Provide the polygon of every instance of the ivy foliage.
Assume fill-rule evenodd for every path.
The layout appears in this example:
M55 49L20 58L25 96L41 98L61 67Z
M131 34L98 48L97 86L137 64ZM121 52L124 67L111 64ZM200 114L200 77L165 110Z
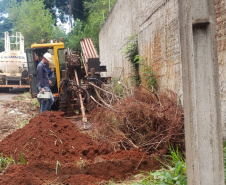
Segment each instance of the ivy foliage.
M138 56L138 38L137 34L135 34L133 35L129 37L128 36L128 40L123 51L122 50L123 55L124 53L126 57L133 65L136 65L139 59L137 56Z
M136 34L129 37L127 43L126 42L125 47L122 52L132 65L133 71L132 79L136 86L138 86L141 82L141 80L139 72L139 57L136 56L140 56L138 54L138 38Z

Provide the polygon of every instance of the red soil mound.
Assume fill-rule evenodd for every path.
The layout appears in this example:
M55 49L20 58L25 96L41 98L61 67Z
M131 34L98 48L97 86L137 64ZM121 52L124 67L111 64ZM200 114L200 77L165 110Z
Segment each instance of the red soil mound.
M104 144L97 143L88 135L78 131L76 127L70 122L61 116L59 112L46 112L31 120L30 123L23 128L16 131L12 134L7 137L1 142L0 151L7 155L12 155L17 162L21 153L28 162L41 161L39 160L52 161L58 161L63 164L72 162L84 157L89 159L101 154L109 152L107 148Z
M12 156L16 163L19 163L21 154L27 163L26 165L12 165L4 171L4 174L0 176L0 185L9 185L22 184L26 185L31 184L57 184L62 183L72 185L86 184L86 185L99 183L103 180L116 179L123 179L130 174L134 174L142 170L151 170L155 169L157 165L155 159L138 150L138 149L127 151L120 151L112 154L105 143L94 141L89 135L81 132L70 122L63 118L59 112L45 112L32 119L29 124L10 135L0 142L0 153L3 153L8 156ZM57 162L59 165L56 167Z

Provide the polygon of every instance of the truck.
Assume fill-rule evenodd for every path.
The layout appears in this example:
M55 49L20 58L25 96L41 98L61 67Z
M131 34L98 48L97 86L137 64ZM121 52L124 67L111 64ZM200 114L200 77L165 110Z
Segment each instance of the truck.
M5 51L1 52L0 55L0 91L8 91L10 87L11 88L24 88L28 89L30 88L29 84L28 71L27 63L26 54L24 51L24 39L23 35L19 32L18 33L17 31L15 35L9 36L9 32L5 32L4 35Z

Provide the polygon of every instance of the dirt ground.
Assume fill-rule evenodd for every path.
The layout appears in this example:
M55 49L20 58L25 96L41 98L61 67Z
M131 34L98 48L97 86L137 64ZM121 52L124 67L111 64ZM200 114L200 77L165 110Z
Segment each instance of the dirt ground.
M60 112L45 112L32 119L29 124L7 136L0 144L0 152L12 157L17 164L21 162L21 154L26 162L26 164L14 165L5 170L3 175L0 176L0 184L83 184L97 184L106 182L112 179L119 180L124 179L129 175L138 173L141 171L156 169L158 167L157 162L153 156L147 155L138 149L123 151L111 151L107 145L103 142L97 142L87 134L77 130L76 126L62 117ZM58 163L58 168L56 167Z
M17 96L13 101L4 103L5 112L3 121L1 121L0 146L0 153L5 155L14 159L16 164L7 166L7 168L1 171L0 180L0 185L42 185L50 185L54 184L61 185L81 185L108 184L109 181L120 181L130 177L134 174L138 174L142 171L151 171L160 168L160 165L156 159L156 155L143 151L138 148L130 148L129 150L117 149L112 148L105 139L101 140L92 132L82 131L78 129L78 123L69 121L61 112L46 112L39 114L39 109L33 101L26 94ZM168 108L173 115L175 115L175 111L173 111ZM173 105L167 103L168 107L173 107ZM165 113L167 109L161 108ZM103 115L109 113L102 111ZM166 123L170 121L168 117Z
M10 94L0 93L0 104L1 108L0 113L1 113L0 122L0 141L4 138L11 133L12 133L17 129L22 127L29 122L29 120L35 116L39 113L39 108L33 103L37 100L30 98L30 94L28 93L22 93L18 94L12 93Z

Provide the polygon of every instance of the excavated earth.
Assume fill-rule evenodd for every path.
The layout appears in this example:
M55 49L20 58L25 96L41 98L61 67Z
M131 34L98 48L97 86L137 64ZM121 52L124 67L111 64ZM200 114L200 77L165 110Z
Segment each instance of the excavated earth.
M30 120L29 124L22 128L17 130L3 139L0 143L0 152L6 156L13 158L16 164L11 164L4 170L0 176L0 185L42 185L40 184L48 185L57 184L80 185L105 184L110 180L122 180L133 174L140 173L140 171L153 170L159 168L159 165L154 156L148 155L138 149L135 149L123 151L120 150L116 151L111 150L109 146L102 141L97 141L92 137L86 133L79 131L74 124L63 117L61 112L45 112Z

